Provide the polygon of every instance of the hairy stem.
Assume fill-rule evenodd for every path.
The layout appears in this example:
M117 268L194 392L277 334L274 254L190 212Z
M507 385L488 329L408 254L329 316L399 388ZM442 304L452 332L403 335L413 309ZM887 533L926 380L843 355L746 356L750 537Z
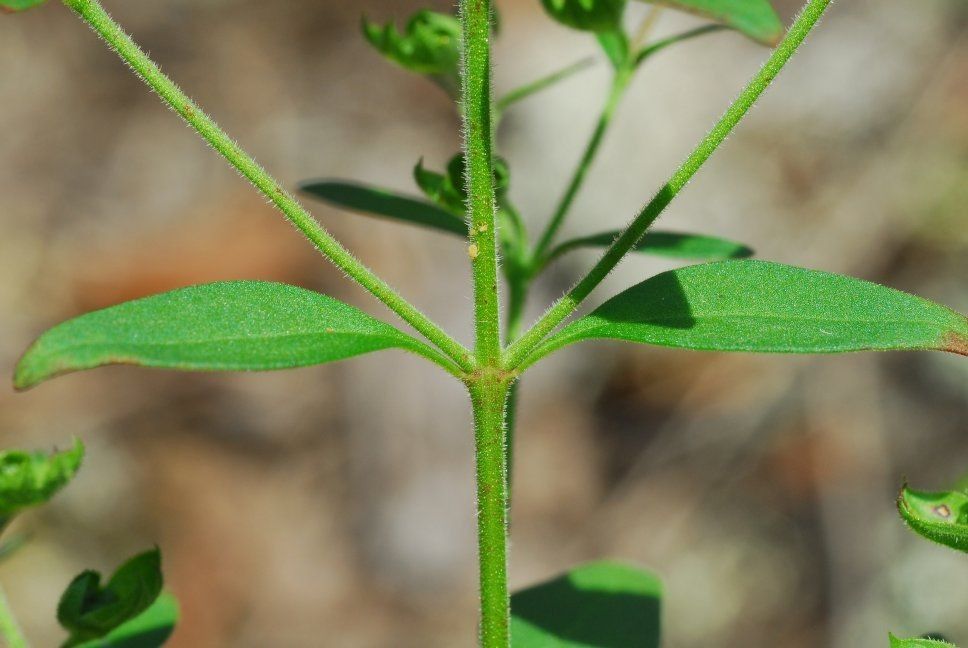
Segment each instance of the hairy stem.
M468 196L467 212L470 224L470 247L475 297L475 324L476 340L475 351L479 365L494 367L499 364L501 355L498 279L499 269L496 224L496 204L493 171L493 135L490 36L491 32L491 0L462 0L460 4L464 47L462 62L462 98L464 129L464 140Z
M519 340L508 349L505 360L505 367L517 368L530 351L565 319L574 312L581 303L604 279L629 251L633 249L652 224L726 139L773 81L819 21L833 0L809 0L784 38L768 60L705 138L699 144L666 184L608 249L601 259L573 289L552 306L542 318Z
M603 143L605 134L614 116L616 110L626 90L634 72L633 67L625 66L615 71L610 91L602 112L581 159L551 219L535 249L536 266L541 264L541 260L547 251L567 216Z
M8 648L28 648L28 644L14 616L4 591L0 587L0 635L5 641Z
M310 240L323 255L444 352L466 372L475 369L475 362L468 350L450 336L369 269L336 240L291 195L186 95L122 29L110 16L97 0L63 0L64 4L75 11L131 68L152 89L200 135L284 214L286 218Z
M506 378L487 376L470 386L476 431L476 449L481 620L480 625L480 640L483 648L510 648L510 603L508 585L508 514L507 453L505 420L510 384Z

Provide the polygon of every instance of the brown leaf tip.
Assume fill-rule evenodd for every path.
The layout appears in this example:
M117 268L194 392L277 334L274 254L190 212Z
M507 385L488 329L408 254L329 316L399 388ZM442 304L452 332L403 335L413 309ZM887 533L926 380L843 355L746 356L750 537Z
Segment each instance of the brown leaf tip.
M944 338L942 350L964 356L968 356L968 338L963 334L956 332L949 332Z

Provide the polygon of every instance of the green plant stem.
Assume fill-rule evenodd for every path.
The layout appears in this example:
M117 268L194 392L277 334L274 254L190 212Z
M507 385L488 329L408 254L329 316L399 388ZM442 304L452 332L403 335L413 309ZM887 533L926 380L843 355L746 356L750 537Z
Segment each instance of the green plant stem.
M604 137L632 77L634 73L634 67L627 65L615 70L611 87L604 107L581 159L550 221L536 246L534 256L537 265L541 265L540 261L548 250L569 212L604 141Z
M574 288L551 307L535 325L507 350L505 357L505 367L515 369L543 339L573 312L621 260L641 239L652 224L732 132L780 72L822 17L833 0L809 0L781 42L761 69L753 78L715 126L683 163L668 182L648 204L604 254L602 258Z
M28 648L28 644L14 616L5 593L0 587L0 634L4 639L8 648Z
M513 276L508 279L509 290L507 323L506 328L506 340L509 345L519 337L522 331L524 308L527 302L530 283L530 279L525 277ZM518 400L519 382L515 381L511 388L506 411L506 466L509 507L513 483L515 435Z
M63 0L64 4L76 12L131 68L151 88L200 135L284 214L288 220L308 238L325 257L438 347L465 371L473 371L476 365L469 351L445 332L363 264L335 239L291 195L186 95L122 29L110 16L97 0Z
M496 223L496 203L493 170L493 135L490 37L491 33L491 0L462 0L460 4L464 49L462 60L462 89L461 94L468 197L467 212L470 224L470 252L475 296L475 352L480 367L497 367L500 362L501 352L498 283L499 268Z
M469 387L474 412L476 447L481 620L480 625L480 640L483 648L510 648L510 603L508 585L508 500L507 448L505 422L510 388L510 378L500 374L485 376Z
M586 57L562 69L513 90L509 92L496 103L496 110L498 115L507 110L510 106L527 98L569 77L595 65L596 61L595 57Z

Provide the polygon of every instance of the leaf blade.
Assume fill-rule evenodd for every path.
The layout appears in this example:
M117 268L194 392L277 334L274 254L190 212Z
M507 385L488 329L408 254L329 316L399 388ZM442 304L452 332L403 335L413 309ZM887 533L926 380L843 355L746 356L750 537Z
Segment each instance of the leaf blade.
M640 253L670 258L700 261L708 261L746 258L754 254L754 250L744 244L717 237L694 234L664 231L649 231L632 251ZM622 232L615 230L573 239L562 243L549 256L554 259L573 250L583 248L608 248Z
M956 550L968 553L968 492L959 491L941 492L929 492L912 490L905 485L898 496L897 507L902 518L911 529L924 538Z
M57 453L30 453L18 451L9 451L0 453L0 530L4 522L24 509L44 504L72 480L81 466L85 453L85 447L79 439L75 439L72 449Z
M100 574L92 571L85 571L72 580L61 597L57 610L58 621L71 635L65 646L74 646L87 640L101 638L115 629L139 616L151 607L161 594L163 583L160 550L154 549L133 557L119 567L106 585L102 587Z
M555 579L512 595L512 648L575 648L591 646L606 648L637 646L644 648L658 648L660 636L660 611L662 588L658 578L648 572L620 563L603 561L580 566Z
M768 0L640 0L656 4L665 5L676 9L706 17L731 27L758 42L768 45L776 45L783 36L784 28L779 17Z
M302 367L332 362L383 349L398 348L417 353L439 364L444 361L439 353L393 327L333 298L294 286L262 281L233 281L194 286L128 302L70 320L47 331L26 351L15 372L15 388L26 389L61 374L113 364L122 364L190 371L263 371Z
M337 180L313 180L300 183L299 189L304 192L331 205L366 215L375 216L421 226L463 237L467 237L467 227L464 221L450 212L429 202L373 186Z
M165 644L173 633L180 615L178 601L172 594L163 591L151 606L138 616L122 624L102 637L78 644L73 648L157 648Z
M839 353L869 350L936 350L964 354L968 337L968 319L953 310L906 293L858 279L764 261L741 260L695 265L664 273L639 284L614 297L587 316L568 325L536 351L525 364L529 364L563 346L586 339L612 339L693 350L771 353Z
M12 13L24 11L28 10L46 3L47 0L0 0L0 12Z

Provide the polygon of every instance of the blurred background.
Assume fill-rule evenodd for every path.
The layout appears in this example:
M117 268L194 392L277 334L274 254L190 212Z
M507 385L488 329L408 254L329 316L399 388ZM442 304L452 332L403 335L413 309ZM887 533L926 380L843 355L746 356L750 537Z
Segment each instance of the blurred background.
M910 635L933 631L968 644L968 561L916 538L897 519L893 500L904 476L922 488L947 488L968 471L968 362L930 353L800 357L703 354L590 343L554 356L525 377L518 439L511 578L516 587L533 584L584 560L610 556L651 567L665 580L664 629L667 647L884 647L888 630ZM36 646L57 646L55 602L69 579L86 567L108 572L130 555L159 543L169 584L184 606L173 647L472 647L476 620L476 559L469 409L459 384L413 356L388 352L336 365L275 374L189 375L118 367L68 376L21 395L0 386L0 445L50 449L80 435L90 450L80 477L51 504L18 520L31 544L0 566L0 579ZM82 312L188 284L240 277L284 281L326 292L392 321L380 305L345 280L146 90L57 2L0 23L0 369L9 376L20 353L43 328ZM968 6L962 0L857 0L840 2L743 126L662 218L662 227L721 235L752 245L763 258L876 280L968 311L968 37ZM411 169L420 156L439 169L459 146L455 106L434 85L386 64L359 36L360 15L401 21L419 7L450 10L452 2L423 0L168 0L105 3L157 60L252 153L290 187L311 176L345 177L412 192ZM628 220L711 125L768 53L734 33L721 33L668 50L642 69L565 229L574 235L616 227ZM534 228L548 218L594 124L609 79L605 62L510 111L499 144L512 166L512 195ZM447 237L315 206L317 217L402 292L466 341L470 336L471 285L464 245ZM551 23L536 0L505 0L494 82L501 93L596 51L594 39ZM529 313L534 318L596 256L571 255L542 280ZM595 302L672 264L639 257L627 260L595 295ZM666 10L655 33L670 34L697 24L694 18ZM786 22L800 3L776 0ZM647 5L634 3L629 20L639 20Z

